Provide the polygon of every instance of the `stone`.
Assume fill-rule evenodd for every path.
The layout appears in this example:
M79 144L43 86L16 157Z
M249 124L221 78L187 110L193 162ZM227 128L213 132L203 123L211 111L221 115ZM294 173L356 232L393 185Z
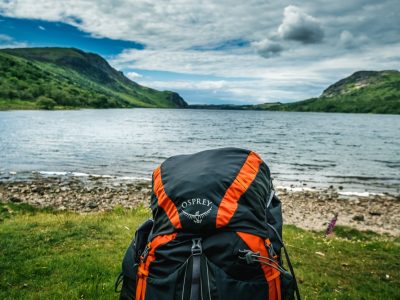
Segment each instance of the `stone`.
M98 204L94 202L89 202L87 205L88 208L93 209L94 209L98 207Z
M377 211L371 211L368 213L372 216L380 216L383 214L381 212Z
M355 221L364 221L365 220L364 215L360 214L361 215L354 215L352 219Z
M10 197L9 200L9 201L15 203L19 203L23 201L18 197L14 195Z

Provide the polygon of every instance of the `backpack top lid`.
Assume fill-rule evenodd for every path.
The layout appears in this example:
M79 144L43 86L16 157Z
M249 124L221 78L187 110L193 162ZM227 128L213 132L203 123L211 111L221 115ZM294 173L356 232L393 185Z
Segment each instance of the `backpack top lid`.
M254 234L267 238L266 211L266 205L272 190L272 185L269 168L255 152L237 148L223 148L204 151L190 155L180 155L171 157L164 161L153 173L153 190L151 198L151 207L154 219L153 236L180 231L185 232L206 234L218 230L240 231Z

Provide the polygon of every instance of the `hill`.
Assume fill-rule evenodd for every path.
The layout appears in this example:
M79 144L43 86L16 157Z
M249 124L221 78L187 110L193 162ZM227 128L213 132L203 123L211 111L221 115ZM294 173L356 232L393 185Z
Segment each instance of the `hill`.
M387 70L383 71L360 71L355 73L350 76L339 81L330 86L324 91L320 97L309 99L302 101L284 104L280 103L267 103L253 106L251 109L290 111L336 112L355 113L379 113L400 114L400 72L395 70Z
M20 48L16 49L0 49L0 109L34 109L41 108L45 109L62 108L114 108L147 107L178 108L186 107L187 103L176 92L166 91L158 91L138 84L130 80L120 72L111 67L106 60L97 54L89 53L73 48Z

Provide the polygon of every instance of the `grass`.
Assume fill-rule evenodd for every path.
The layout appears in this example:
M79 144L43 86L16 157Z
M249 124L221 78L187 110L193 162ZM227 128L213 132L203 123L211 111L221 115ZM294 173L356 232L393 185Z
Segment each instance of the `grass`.
M114 280L120 269L121 260L125 250L131 239L136 227L149 216L148 210L143 208L129 210L117 207L112 212L81 215L67 212L55 212L51 210L39 210L25 204L0 204L0 299L117 299L118 295L113 292ZM398 271L400 267L400 240L378 235L371 232L361 232L348 228L338 227L334 238L325 239L321 233L305 231L292 226L285 226L284 235L298 278L303 299L400 299L400 281Z

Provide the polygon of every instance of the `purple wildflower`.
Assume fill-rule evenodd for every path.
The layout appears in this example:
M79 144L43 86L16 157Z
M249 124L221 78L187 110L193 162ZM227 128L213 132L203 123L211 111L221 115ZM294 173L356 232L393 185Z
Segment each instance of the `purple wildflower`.
M326 236L331 235L333 231L337 221L338 217L338 213L335 213L334 217L333 218L328 225L328 226L326 230Z

